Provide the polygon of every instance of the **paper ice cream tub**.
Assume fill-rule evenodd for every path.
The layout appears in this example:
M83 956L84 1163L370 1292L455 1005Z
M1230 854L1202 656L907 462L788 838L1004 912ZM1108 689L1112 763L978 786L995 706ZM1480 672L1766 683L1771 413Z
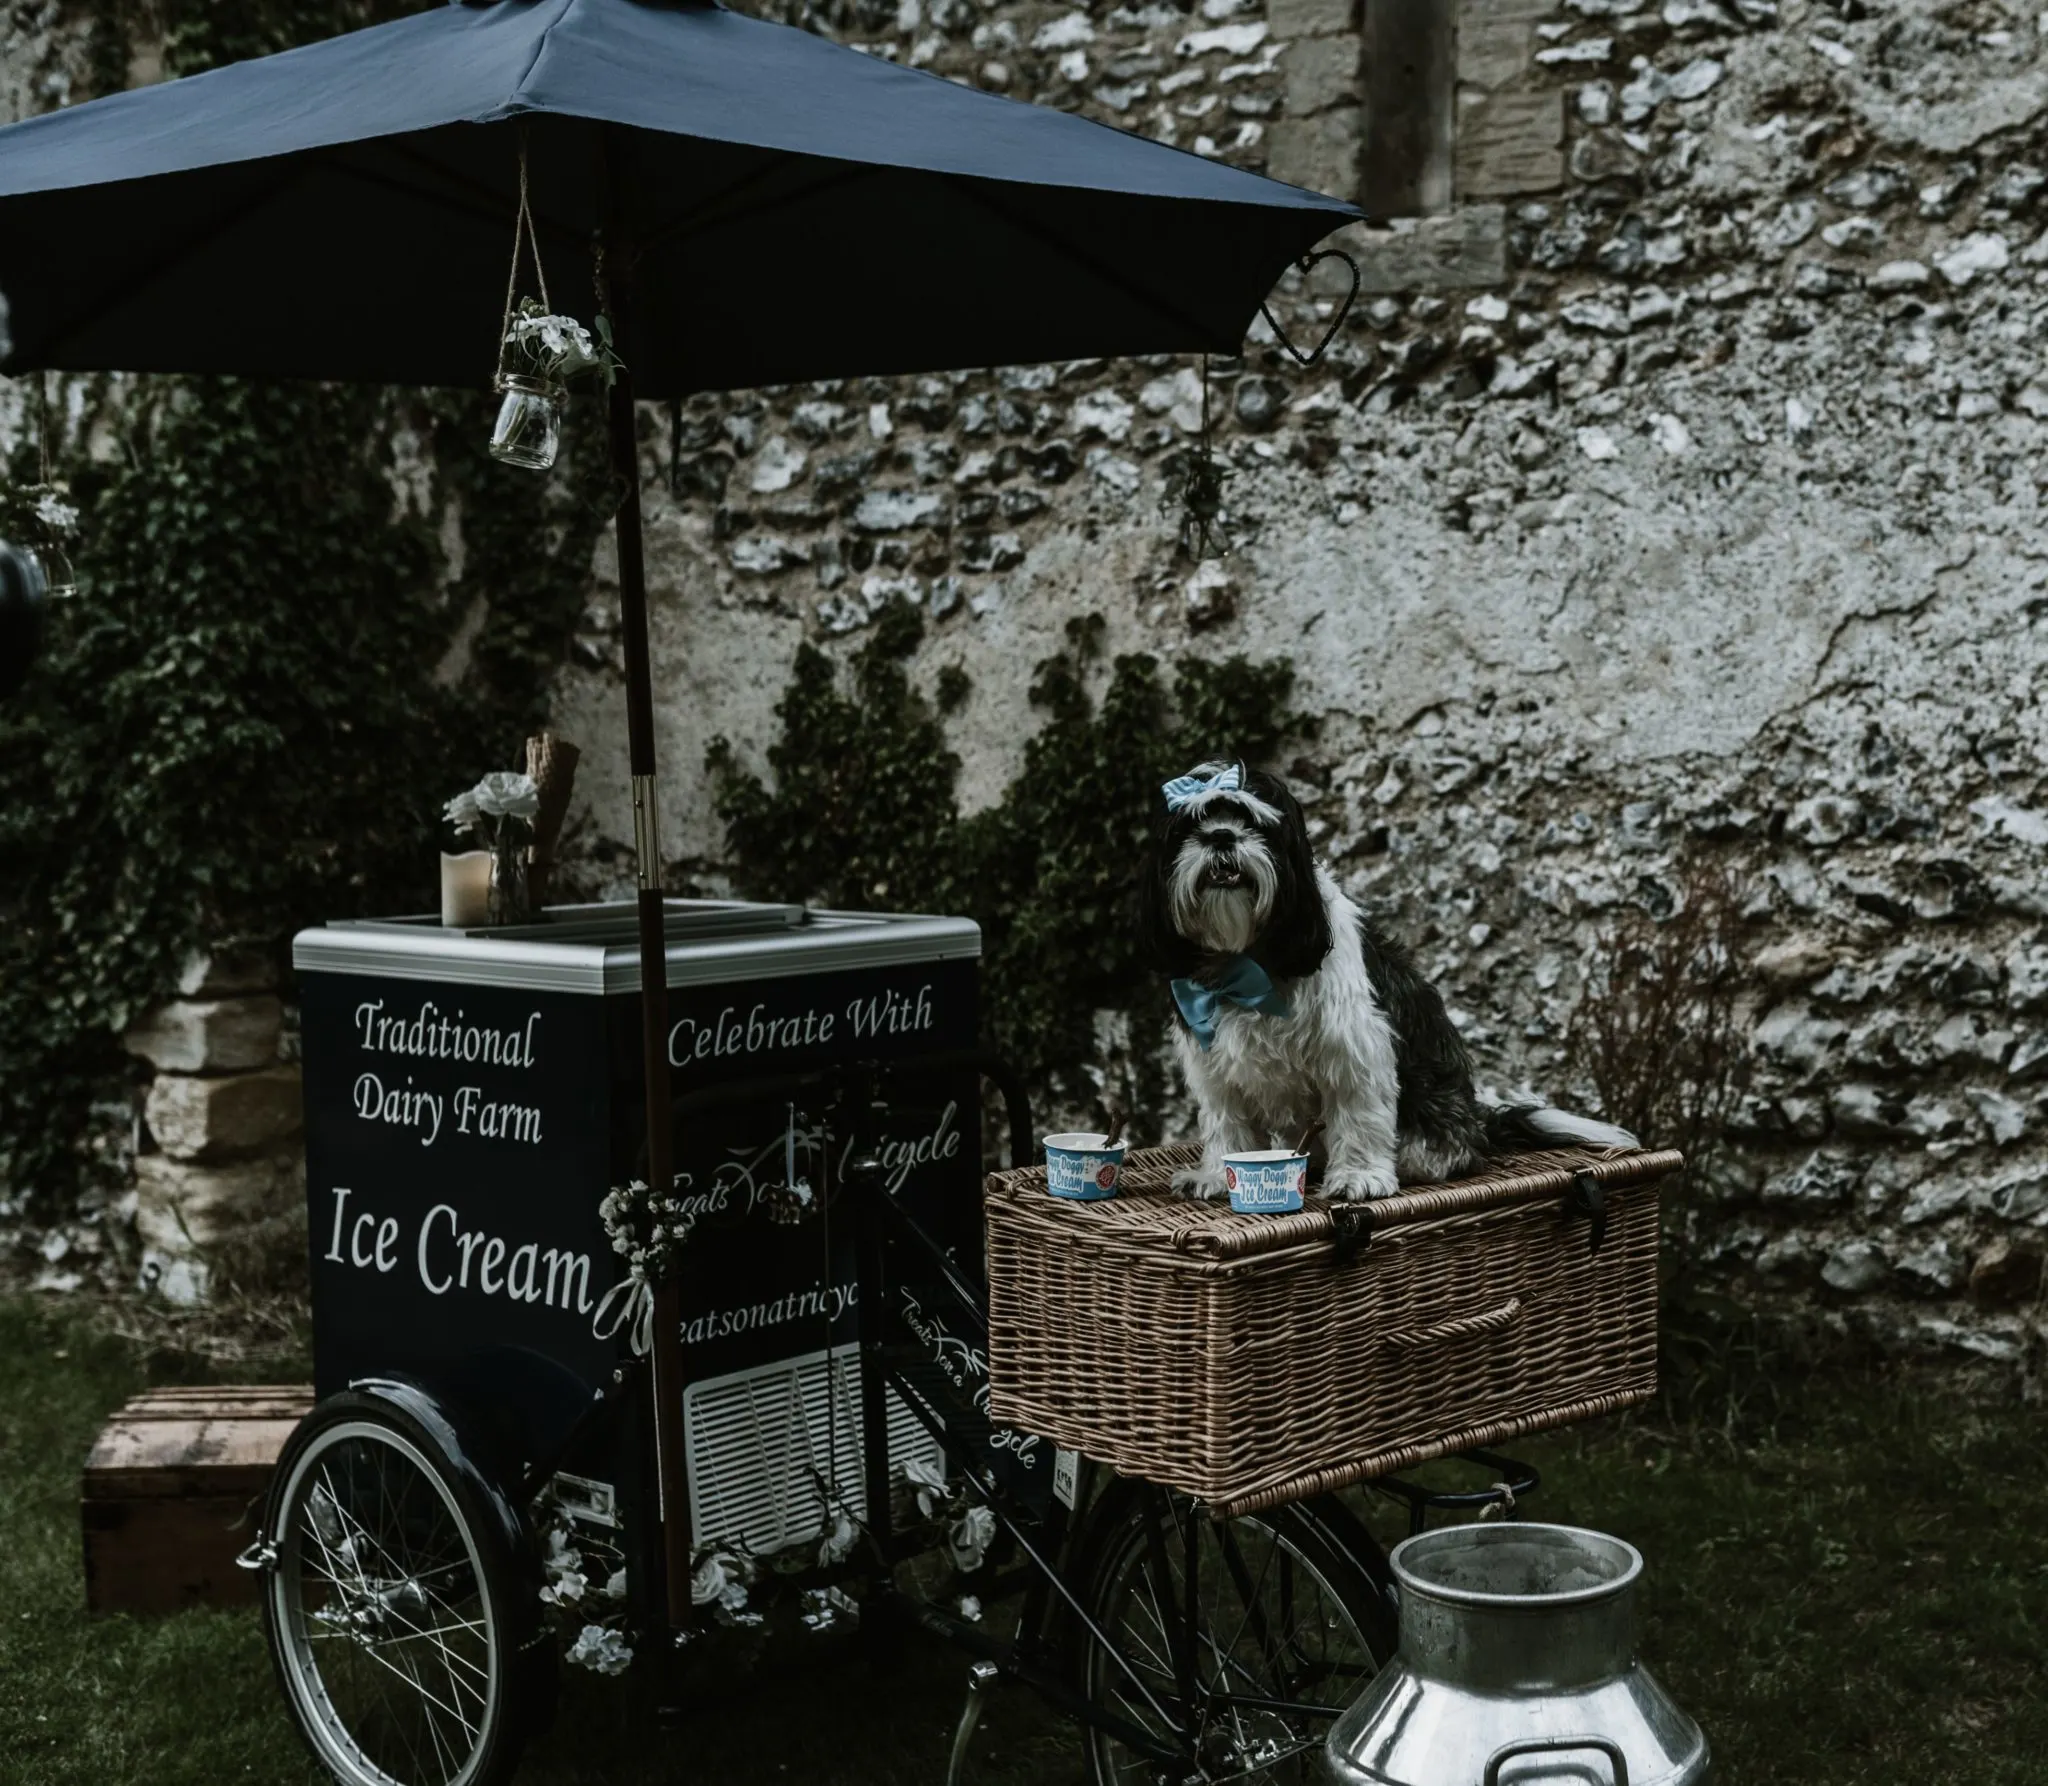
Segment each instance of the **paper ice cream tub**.
M1294 1212L1302 1209L1308 1160L1305 1153L1277 1149L1225 1154L1224 1159L1225 1180L1233 1212L1248 1214L1273 1214Z
M1044 1138L1047 1166L1047 1186L1052 1195L1072 1200L1101 1200L1115 1196L1125 1151L1124 1144L1108 1145L1106 1134L1077 1132L1050 1135Z

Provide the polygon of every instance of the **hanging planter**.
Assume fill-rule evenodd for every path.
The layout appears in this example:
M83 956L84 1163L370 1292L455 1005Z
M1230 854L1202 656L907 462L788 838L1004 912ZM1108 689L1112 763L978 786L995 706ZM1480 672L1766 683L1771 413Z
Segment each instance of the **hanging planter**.
M42 375L38 373L35 396L40 475L35 483L17 488L0 497L0 535L31 560L42 581L44 596L59 601L79 593L72 555L79 532L79 513L66 487L51 478L49 466L49 425L47 393Z
M514 373L499 373L494 385L502 397L488 448L492 456L503 463L543 472L552 466L559 452L562 416L566 402L566 388L556 380Z
M621 363L613 351L609 320L601 314L595 318L595 334L573 317L553 311L529 203L526 149L522 141L519 154L519 195L514 244L494 387L501 399L489 443L490 454L501 462L538 472L550 469L558 456L569 380L595 371L608 389ZM517 298L522 249L530 249L540 297Z

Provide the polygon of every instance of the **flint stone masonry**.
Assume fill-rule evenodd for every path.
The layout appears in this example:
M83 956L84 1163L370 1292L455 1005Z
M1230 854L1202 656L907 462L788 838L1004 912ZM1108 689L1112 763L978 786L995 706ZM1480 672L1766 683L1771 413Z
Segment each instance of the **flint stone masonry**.
M1078 614L1101 614L1109 653L1285 658L1320 729L1285 763L1332 871L1413 948L1456 1012L1489 1088L1591 1102L1568 1042L1619 918L1679 908L1690 862L1720 866L1739 888L1747 1078L1717 1167L1689 1189L1682 1223L1701 1269L1736 1296L1884 1344L2039 1379L2047 1358L2040 1266L2048 1219L2048 480L2048 47L2030 14L1932 12L1917 0L1677 0L1463 3L1456 8L1444 211L1338 232L1361 266L1362 297L1317 368L1298 370L1251 319L1244 358L1208 368L1234 551L1214 569L1179 557L1161 495L1202 420L1200 363L1176 357L851 380L688 403L674 497L647 416L647 549L671 874L719 890L727 859L700 765L714 735L762 767L797 645L850 655L892 595L922 604L930 628L914 677L965 670L973 691L946 722L970 809L1000 799L1040 725L1028 673ZM1356 194L1367 99L1396 74L1349 0L1098 7L918 0L893 8L847 3L802 14L878 56L1078 112L1202 155ZM553 693L554 723L586 746L574 826L590 891L619 891L631 840L612 547L599 545L584 622ZM80 45L14 26L0 54L0 103L40 110L85 77ZM191 1171L193 1208L238 1207L266 1165L189 1166L144 1155L152 1235ZM1294 341L1316 340L1349 281L1329 263L1282 278L1271 307ZM1112 1038L1100 1066L1120 1082L1130 1063Z
M974 691L948 723L970 807L1000 798L1037 726L1027 675L1077 613L1101 613L1110 651L1288 658L1321 731L1290 766L1324 854L1349 889L1410 941L1458 1014L1489 1086L1588 1102L1567 1048L1576 1010L1618 915L1676 908L1688 860L1722 864L1740 886L1748 1079L1727 1151L1684 1218L1703 1268L1749 1301L1812 1313L1843 1332L1996 1370L2044 1366L2038 1254L2048 1233L2048 727L2036 694L2047 668L2048 182L2008 175L2048 167L2048 41L2023 17L2002 37L1885 0L1844 21L1786 0L1674 0L1667 7L1464 5L1457 19L1451 209L1335 236L1361 263L1361 302L1316 370L1296 370L1254 321L1244 362L1210 366L1235 551L1214 570L1179 559L1159 505L1169 466L1200 426L1199 366L1185 359L877 380L689 405L684 502L655 494L648 529L667 822L685 876L719 887L724 850L696 764L717 732L761 765L796 642L853 649L876 608L855 597L875 578L923 599L932 625L917 675L961 666ZM955 29L926 20L870 47L972 80L1000 42L1010 91L1284 176L1343 171L1364 124L1336 78L1364 26L1350 6L1283 0L1186 16L1093 11L1085 82L1025 46L1060 9L999 5ZM557 723L615 762L583 778L595 861L623 861L631 829L610 622L597 621L556 691ZM814 505L800 530L759 496L741 438L802 440L811 463L778 492ZM1299 342L1319 335L1348 281L1327 264L1281 282L1274 314ZM924 519L883 534L858 525L865 497L915 488L934 500ZM802 543L809 559L740 576L729 554L755 536ZM1177 54L1191 32L1264 19L1254 51ZM858 473L828 486L820 462L859 460ZM1366 32L1357 90L1374 91ZM614 572L600 549L597 609Z

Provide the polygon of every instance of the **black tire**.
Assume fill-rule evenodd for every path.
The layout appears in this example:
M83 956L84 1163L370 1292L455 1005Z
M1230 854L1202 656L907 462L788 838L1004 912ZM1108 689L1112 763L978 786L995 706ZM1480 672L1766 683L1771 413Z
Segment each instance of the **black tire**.
M1118 1644L1161 1708L1194 1736L1203 1773L1254 1786L1300 1786L1323 1781L1322 1744L1336 1713L1347 1707L1394 1654L1398 1626L1385 1556L1355 1518L1331 1496L1215 1523L1186 1498L1149 1485L1118 1479L1098 1497L1079 1545L1075 1583L1096 1627ZM1087 1629L1070 1622L1075 1683L1091 1702L1156 1735L1166 1732L1160 1716ZM1084 1764L1096 1786L1148 1786L1173 1775L1104 1729L1083 1727ZM1167 1625L1197 1657L1192 1700L1184 1691ZM1195 1539L1196 1611L1190 1626L1184 1589L1189 1535ZM1285 1712L1236 1706L1233 1697L1256 1697L1288 1707Z
M548 1703L553 1654L540 1624L534 1578L508 1507L469 1460L450 1426L424 1397L351 1392L324 1400L297 1428L274 1473L263 1526L276 1556L264 1579L263 1618L279 1685L299 1730L322 1767L344 1786L501 1786L515 1770L537 1707Z

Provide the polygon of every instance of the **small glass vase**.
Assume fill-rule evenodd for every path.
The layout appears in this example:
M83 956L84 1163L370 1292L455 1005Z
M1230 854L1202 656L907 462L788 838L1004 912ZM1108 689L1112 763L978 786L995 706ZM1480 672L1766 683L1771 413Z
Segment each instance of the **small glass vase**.
M489 445L491 455L504 463L543 472L553 466L559 451L562 418L566 395L564 387L552 379L508 373L499 375L495 384L502 397Z
M529 889L526 827L508 824L504 828L506 834L494 843L491 853L489 893L489 922L494 927L527 923L532 917Z

